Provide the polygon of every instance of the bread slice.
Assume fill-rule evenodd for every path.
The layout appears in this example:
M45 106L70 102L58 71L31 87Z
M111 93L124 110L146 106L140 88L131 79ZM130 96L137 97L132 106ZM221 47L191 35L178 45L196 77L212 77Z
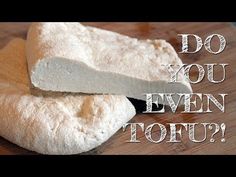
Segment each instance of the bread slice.
M135 109L125 96L99 95L89 95L62 93L49 93L45 95L40 93L33 95L31 93L27 70L27 66L25 54L25 41L21 39L13 39L4 49L0 51L0 135L10 141L20 146L29 150L44 154L76 154L90 150L98 146L107 140L128 121L135 115Z
M145 100L145 93L192 93L191 85L184 78L184 72L182 69L178 76L179 83L168 83L170 80L170 74L163 65L169 64L181 66L182 62L173 48L170 44L163 40L140 40L126 36L113 32L91 27L86 27L79 23L34 23L30 28L27 39L27 57L30 77L33 85L43 90L52 91L69 92L100 93L119 94L138 99Z

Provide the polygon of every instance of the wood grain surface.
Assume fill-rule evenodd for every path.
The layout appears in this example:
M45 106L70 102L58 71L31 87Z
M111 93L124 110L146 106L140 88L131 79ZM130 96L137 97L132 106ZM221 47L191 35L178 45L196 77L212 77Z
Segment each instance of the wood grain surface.
M213 122L226 124L226 130L225 134L226 142L220 142L221 136L220 132L214 136L216 140L213 144L209 140L212 133L208 133L206 141L199 143L194 143L189 140L187 132L183 130L183 135L181 139L181 143L167 143L169 133L166 140L158 144L150 143L145 137L144 133L138 128L137 136L141 143L131 143L127 142L130 138L130 130L129 128L124 132L120 130L106 142L97 148L83 154L236 154L236 49L236 31L234 26L229 23L84 23L90 25L110 30L141 39L164 39L170 42L175 48L178 53L181 47L181 38L176 34L187 33L191 33L196 34L205 39L208 35L216 33L223 35L226 39L227 43L226 49L220 55L213 55L204 50L194 54L178 54L185 64L197 63L202 65L206 63L229 63L226 72L226 79L223 83L217 84L209 83L205 77L201 83L192 85L194 93L210 93L214 95L221 93L227 93L225 104L225 113L222 113L217 107L211 106L213 113L201 114L181 114L180 109L174 115L170 110L163 114L137 114L130 122L144 123L147 126L153 123L160 123L164 125L168 125L168 123L176 123L180 122L191 123ZM4 47L10 40L16 37L26 38L29 23L0 23L0 48ZM13 144L0 137L0 154L36 154L36 153L28 151ZM201 126L196 128L195 136L201 138L204 132ZM222 76L222 69L216 68L214 77L220 79ZM158 129L153 129L153 135L154 139L160 134ZM217 45L217 40L212 40L212 46ZM190 47L194 48L195 44L190 41ZM197 73L193 73L191 77L197 77Z

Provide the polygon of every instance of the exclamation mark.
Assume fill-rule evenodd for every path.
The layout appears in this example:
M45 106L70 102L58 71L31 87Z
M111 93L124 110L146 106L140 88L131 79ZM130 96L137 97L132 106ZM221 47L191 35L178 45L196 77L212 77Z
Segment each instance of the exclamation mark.
M226 141L224 137L225 137L225 133L226 127L225 123L222 123L220 127L221 127L222 133L222 137L221 142L225 142Z

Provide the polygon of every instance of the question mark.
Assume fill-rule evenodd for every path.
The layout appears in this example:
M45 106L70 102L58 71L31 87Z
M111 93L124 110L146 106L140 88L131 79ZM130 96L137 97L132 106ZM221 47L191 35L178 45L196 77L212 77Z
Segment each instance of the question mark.
M220 126L219 125L215 123L211 123L209 126L209 129L212 130L213 128L212 124L213 125L215 126L215 130L211 136L210 142L212 143L215 142L214 135L219 132L220 128Z

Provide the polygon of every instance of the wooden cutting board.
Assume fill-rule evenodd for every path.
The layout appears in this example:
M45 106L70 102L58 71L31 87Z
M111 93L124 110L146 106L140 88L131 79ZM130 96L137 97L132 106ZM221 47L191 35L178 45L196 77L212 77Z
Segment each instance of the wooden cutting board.
M197 63L202 65L206 63L229 63L226 72L226 79L223 83L217 84L209 83L205 77L201 83L192 85L194 92L203 93L210 93L214 95L221 93L227 93L225 104L225 113L222 113L217 107L211 106L213 113L201 114L181 114L179 109L174 115L170 110L163 114L137 114L130 122L144 123L145 127L153 123L160 123L164 125L168 125L168 123L176 123L180 122L187 123L204 123L213 122L218 124L222 123L226 123L226 129L225 136L226 142L221 143L221 131L214 136L216 142L212 143L209 140L213 132L208 132L206 141L199 143L194 143L189 140L187 132L183 130L183 135L180 143L167 143L168 137L162 142L157 144L149 142L145 137L144 133L138 128L137 137L140 143L131 143L127 142L130 138L130 130L129 128L124 132L120 130L106 142L98 148L83 154L236 154L236 68L236 29L232 24L228 23L84 23L90 25L110 30L141 39L165 39L171 43L175 48L178 53L181 48L181 38L176 34L187 33L193 33L205 39L208 35L217 33L222 35L226 38L227 44L225 51L218 55L213 55L204 50L194 54L178 54L185 64ZM0 23L0 48L7 44L12 38L17 37L26 38L27 30L30 23ZM0 154L36 154L36 153L28 151L13 144L0 137ZM204 134L202 127L196 127L195 136L201 138ZM222 70L218 67L214 72L216 80L222 78ZM153 129L153 139L157 138L160 134L159 129ZM190 48L195 48L195 43L190 41ZM217 40L212 40L212 46L217 45ZM193 73L191 77L197 77L197 73Z

